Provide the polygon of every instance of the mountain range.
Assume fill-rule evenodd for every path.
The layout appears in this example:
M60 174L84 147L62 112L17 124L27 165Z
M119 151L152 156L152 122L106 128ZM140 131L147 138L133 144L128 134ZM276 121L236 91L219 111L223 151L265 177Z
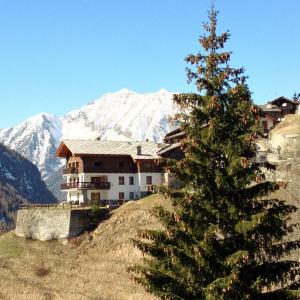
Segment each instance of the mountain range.
M7 148L3 145L0 144L0 222L8 227L13 226L15 219L15 212L21 203L55 203L56 201L55 197L50 193L42 179L38 168L29 161L16 152Z
M36 165L40 172L50 191L58 198L62 197L59 190L59 183L61 180L62 167L64 162L55 157L55 152L61 140L66 139L90 139L113 140L138 140L143 141L147 139L159 142L170 129L169 115L174 115L178 110L172 99L174 94L163 89L153 93L140 94L127 89L123 89L117 92L104 94L101 98L90 103L61 117L55 115L44 113L34 116L15 126L10 128L0 129L0 142L9 148L16 151Z

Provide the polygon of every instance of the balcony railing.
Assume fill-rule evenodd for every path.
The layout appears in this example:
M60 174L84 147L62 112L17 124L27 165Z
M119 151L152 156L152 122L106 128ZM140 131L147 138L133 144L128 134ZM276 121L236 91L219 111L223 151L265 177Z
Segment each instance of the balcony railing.
M64 175L69 174L76 174L78 173L78 169L74 167L67 167L69 168L65 168L64 167L63 172Z
M74 189L95 189L106 190L110 189L110 182L76 182L74 183L65 183L61 184L61 190Z

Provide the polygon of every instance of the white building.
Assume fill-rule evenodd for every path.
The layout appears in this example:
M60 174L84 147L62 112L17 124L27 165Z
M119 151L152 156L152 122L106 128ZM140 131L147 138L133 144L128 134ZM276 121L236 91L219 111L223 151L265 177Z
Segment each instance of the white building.
M162 169L158 164L158 157L157 153L161 145L153 142L132 142L72 140L66 140L62 142L57 150L57 156L66 159L66 166L63 172L64 182L60 188L67 193L67 201L71 202L86 203L95 202L103 204L115 204L129 200L138 199L147 195L152 192L154 185L161 185L163 180Z

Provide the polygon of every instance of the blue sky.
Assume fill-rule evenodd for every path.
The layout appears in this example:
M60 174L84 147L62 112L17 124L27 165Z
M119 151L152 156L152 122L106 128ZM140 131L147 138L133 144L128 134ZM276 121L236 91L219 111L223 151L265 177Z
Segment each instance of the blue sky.
M37 113L45 112L62 115L95 99L107 92L114 92L124 87L139 92L152 92L163 88L176 92L187 92L192 90L192 86L186 83L184 56L199 50L197 40L202 31L201 23L206 20L209 7L209 0L50 0L46 1L34 0L0 0L0 128L12 126ZM256 103L262 103L281 95L291 97L295 91L300 92L299 71L300 28L299 21L300 1L296 0L277 1L271 0L216 0L216 6L219 11L219 32L229 29L232 35L227 48L233 52L231 64L236 67L244 66L249 77L248 83Z

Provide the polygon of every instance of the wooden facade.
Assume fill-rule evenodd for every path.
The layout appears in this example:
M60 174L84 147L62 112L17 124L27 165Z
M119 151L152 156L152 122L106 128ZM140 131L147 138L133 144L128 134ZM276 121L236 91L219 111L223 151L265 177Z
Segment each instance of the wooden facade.
M299 103L298 101L294 101L282 96L270 102L272 104L277 106L281 111L282 118L283 116L290 114L295 114L299 105Z
M72 156L66 159L66 165L64 170L64 174L81 173L143 173L162 172L162 168L157 163L154 159L143 159L133 160L130 156L112 155L85 155L87 156L75 157Z

